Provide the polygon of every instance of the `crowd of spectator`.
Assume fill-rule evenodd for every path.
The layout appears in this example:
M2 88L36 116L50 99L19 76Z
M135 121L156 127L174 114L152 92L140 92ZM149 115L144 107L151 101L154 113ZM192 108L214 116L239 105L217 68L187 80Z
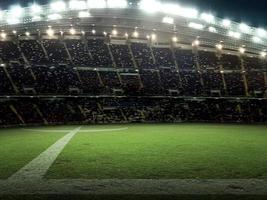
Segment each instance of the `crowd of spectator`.
M110 41L106 38L91 38L81 39L49 39L37 40L33 39L13 41L0 41L0 93L1 97L0 110L0 125L17 124L48 123L79 122L139 122L149 121L154 122L195 121L206 121L225 122L229 121L252 122L266 122L266 100L259 100L267 97L267 61L256 57L225 53L220 54L216 51L198 50L152 45L142 42L128 42L117 44ZM76 96L87 94L88 98L80 97L73 99L48 99L55 95ZM29 95L35 97L31 99L9 99L11 95L22 96ZM232 101L215 97L247 98L251 100L238 100ZM37 99L35 95L48 95L47 99ZM100 96L97 100L94 96Z

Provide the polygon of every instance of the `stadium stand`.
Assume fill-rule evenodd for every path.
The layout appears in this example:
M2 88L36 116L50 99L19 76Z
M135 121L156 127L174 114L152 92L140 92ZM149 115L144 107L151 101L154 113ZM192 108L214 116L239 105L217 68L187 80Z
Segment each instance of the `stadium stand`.
M0 41L0 93L1 97L0 112L0 124L4 126L18 124L41 124L73 122L87 123L158 122L202 121L221 122L267 122L266 100L262 99L266 94L266 61L256 57L235 55L226 53L221 55L216 51L208 51L201 49L193 51L189 48L159 46L142 42L131 41L121 44L112 43L107 37L91 37L80 39L35 39L12 41Z

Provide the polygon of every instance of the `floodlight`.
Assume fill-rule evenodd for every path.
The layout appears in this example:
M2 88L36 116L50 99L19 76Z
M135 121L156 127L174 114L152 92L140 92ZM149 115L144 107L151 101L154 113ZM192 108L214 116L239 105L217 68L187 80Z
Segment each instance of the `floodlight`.
M247 33L249 33L251 29L247 24L243 23L242 22L239 26L239 28L242 32Z
M8 24L12 25L17 24L21 22L20 19L16 18L11 18L13 17L9 18L9 16L6 20Z
M25 32L25 34L27 37L30 36L30 32L26 31L28 32Z
M223 45L221 44L217 44L216 47L218 50L222 50L223 49Z
M179 39L175 36L173 36L172 39L173 42L177 42L178 40Z
M263 37L267 36L267 34L266 30L262 28L258 28L257 30L257 34L261 37Z
M78 17L81 18L87 18L91 16L89 12L87 11L81 11L78 13Z
M48 30L47 28L47 32L46 30L48 36L51 37L54 35L54 30L50 28Z
M6 39L7 34L4 32L3 31L0 35L2 39Z
M33 15L38 14L42 12L42 7L40 5L36 4L32 4L30 7L31 14Z
M204 25L193 22L190 22L188 26L191 28L197 29L201 30L204 29Z
M112 35L116 36L118 33L116 29L112 30Z
M234 38L239 39L241 38L241 33L230 31L228 33L229 36Z
M242 47L240 47L239 50L240 53L243 54L245 53L246 49Z
M151 35L151 39L154 40L156 40L156 36L157 37L155 33L152 33Z
M92 34L96 34L96 30L93 29L92 32Z
M16 6L12 6L9 11L10 17L14 19L16 18L20 18L23 14L24 13L24 9L20 6L18 5L14 5Z
M208 23L214 23L215 21L215 17L211 14L206 13L202 13L200 17L200 18Z
M125 37L128 37L129 36L127 32L125 33Z
M13 34L17 34L17 31L15 30L12 31Z
M48 16L48 20L57 20L62 18L63 17L59 14L51 14L49 15Z
M258 37L254 36L253 38L252 36L252 41L256 43L261 43L262 41L262 39Z
M136 31L133 32L133 37L137 38L139 35L140 34Z
M103 33L105 37L107 34L108 33L104 31Z
M149 39L150 39L150 35L146 35L146 38Z
M57 12L61 12L66 10L66 5L64 1L54 1L56 2L52 2L50 5L51 10Z
M85 35L85 31L81 31L82 35Z
M161 10L161 6L162 6L160 2L155 0L141 0L140 5L139 3L140 8L146 12L150 13L154 13L159 11Z
M194 42L193 40L192 46L199 46L200 44L199 40L195 40Z
M214 27L209 27L209 32L216 33L217 33L217 29Z
M69 31L71 35L75 35L76 31L74 28L71 28Z
M126 8L128 4L127 0L107 0L107 7L112 8Z
M69 2L69 6L70 10L83 10L87 8L87 4L86 1L80 0L72 0Z
M228 28L229 27L230 27L232 22L228 19L224 19L222 22L222 24L223 26Z
M106 6L106 1L104 0L88 0L87 3L89 8L106 8L107 4Z
M166 18L165 16L162 20L163 23L169 24L173 24L174 23L174 19L171 17L166 16Z
M188 18L196 18L198 17L198 13L199 13L196 9L188 8L180 8L179 13L178 11L177 15Z
M175 15L179 15L178 14L180 10L180 6L177 4L172 4L168 3L166 4L162 4L161 11L167 14Z
M261 57L265 58L267 54L266 52L262 52L260 53Z

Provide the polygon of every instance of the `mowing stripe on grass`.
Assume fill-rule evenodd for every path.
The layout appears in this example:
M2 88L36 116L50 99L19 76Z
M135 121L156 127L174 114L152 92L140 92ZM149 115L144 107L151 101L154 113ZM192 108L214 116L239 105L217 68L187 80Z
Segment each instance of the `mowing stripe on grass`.
M13 181L11 182L30 180L32 181L37 180L41 180L49 168L53 163L57 157L64 148L65 146L73 137L80 129L82 127L79 127L71 131L64 136L37 157L10 177L9 176L8 181Z
M105 129L89 129L79 130L79 132L106 132L121 131L126 130L129 128L127 127L123 127L121 128ZM68 129L64 130L60 129L52 130L34 129L30 129L24 128L26 129L22 129L25 130L35 131L42 132L64 132L69 131L71 130L66 130Z

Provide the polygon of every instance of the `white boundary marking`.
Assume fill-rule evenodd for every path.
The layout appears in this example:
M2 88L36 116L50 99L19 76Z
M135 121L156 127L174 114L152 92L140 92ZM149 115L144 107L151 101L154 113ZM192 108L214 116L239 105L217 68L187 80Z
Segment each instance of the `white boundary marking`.
M19 181L31 180L31 181L35 180L39 180L43 178L49 168L53 163L64 148L66 145L80 129L82 127L80 127L71 131L64 136L34 159L14 174L10 177L9 176L8 181L14 182Z

